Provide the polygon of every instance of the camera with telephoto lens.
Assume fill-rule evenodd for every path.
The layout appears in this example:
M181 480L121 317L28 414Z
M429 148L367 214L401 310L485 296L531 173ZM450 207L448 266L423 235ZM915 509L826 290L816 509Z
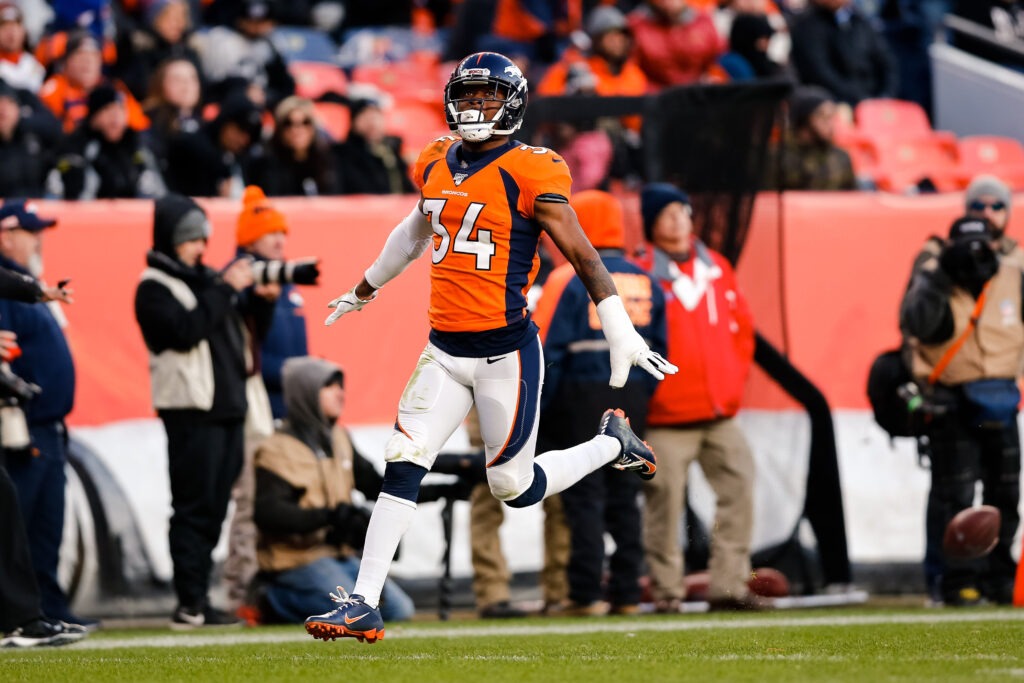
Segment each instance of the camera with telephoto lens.
M252 260L251 265L254 281L256 285L275 284L316 285L320 273L318 264L319 258L305 258L294 260Z

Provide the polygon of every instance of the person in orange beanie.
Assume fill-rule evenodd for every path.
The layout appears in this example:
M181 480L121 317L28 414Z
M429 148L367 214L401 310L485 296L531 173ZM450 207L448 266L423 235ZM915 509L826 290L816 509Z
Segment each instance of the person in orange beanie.
M245 463L232 495L237 508L229 534L229 555L224 571L231 603L238 607L247 604L247 589L258 568L255 549L256 531L252 521L254 487L252 456L260 442L273 432L273 419L283 418L285 414L282 386L282 367L288 358L308 355L308 350L303 297L293 285L314 285L319 277L318 258L285 261L285 246L289 229L286 217L269 201L260 187L251 184L244 192L242 210L238 216L236 234L237 258L251 258L254 283L278 291L272 322L260 348L252 348L254 357L258 354L261 384L248 387L250 414L247 421ZM260 377L252 377L250 383L255 385Z

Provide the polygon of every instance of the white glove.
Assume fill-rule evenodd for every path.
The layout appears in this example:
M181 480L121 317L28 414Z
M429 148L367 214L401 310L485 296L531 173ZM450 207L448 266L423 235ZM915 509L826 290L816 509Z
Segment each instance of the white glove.
M355 293L355 287L352 289L328 303L328 308L336 309L325 319L325 325L329 326L345 314L354 311L358 311L376 298L378 292L374 292L372 296L368 299L360 299Z
M679 369L650 349L633 326L619 296L615 295L602 300L596 307L606 339L609 343L611 368L610 386L617 388L624 386L632 366L639 366L661 381L668 374L675 374Z

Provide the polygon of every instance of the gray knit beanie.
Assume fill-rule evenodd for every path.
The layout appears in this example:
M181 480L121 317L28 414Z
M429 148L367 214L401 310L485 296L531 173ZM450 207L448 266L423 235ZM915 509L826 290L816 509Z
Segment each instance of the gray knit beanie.
M969 209L971 203L985 196L992 196L1003 202L1009 211L1012 203L1012 197L1010 189L1005 183L995 176L986 174L977 176L972 180L966 191L965 202L965 207Z

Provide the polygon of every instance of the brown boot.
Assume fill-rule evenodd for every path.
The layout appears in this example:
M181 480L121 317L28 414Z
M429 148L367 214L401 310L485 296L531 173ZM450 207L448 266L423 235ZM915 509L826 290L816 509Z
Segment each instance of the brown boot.
M610 606L607 602L600 601L597 601L585 604L570 602L561 613L562 616L577 616L581 617L602 616L608 614Z
M640 614L640 609L638 604L623 604L621 605L613 605L608 614L615 615L626 615L630 616Z

